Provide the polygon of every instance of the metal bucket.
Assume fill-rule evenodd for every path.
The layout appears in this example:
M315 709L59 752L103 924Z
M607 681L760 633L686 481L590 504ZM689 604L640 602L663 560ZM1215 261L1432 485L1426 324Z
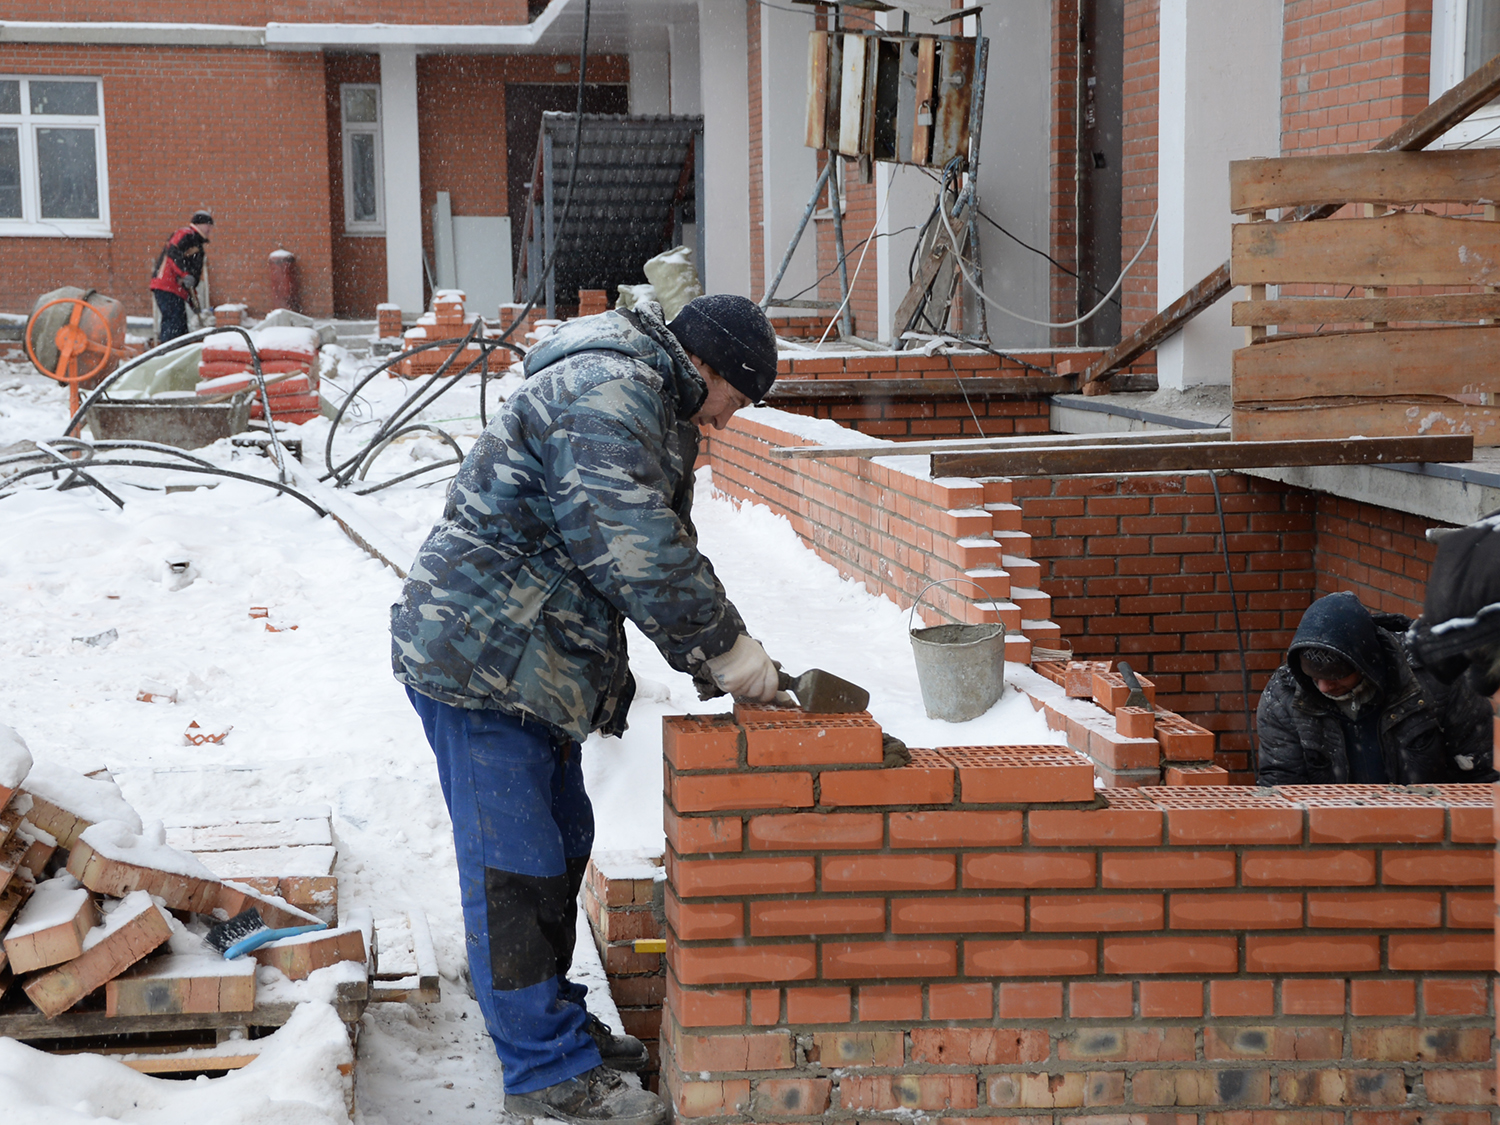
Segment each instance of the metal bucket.
M950 722L964 722L984 714L1003 695L1005 629L1002 624L951 624L911 630L909 617L909 631L924 707L929 717ZM934 583L926 586L912 608L912 618L917 606Z

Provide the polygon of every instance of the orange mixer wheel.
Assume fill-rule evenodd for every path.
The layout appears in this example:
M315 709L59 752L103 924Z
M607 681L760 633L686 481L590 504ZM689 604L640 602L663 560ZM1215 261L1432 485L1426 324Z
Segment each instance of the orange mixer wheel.
M96 309L80 298L60 298L44 305L34 311L26 324L25 343L27 355L38 371L70 387L70 412L76 412L79 405L79 385L102 373L114 353L114 342L108 320ZM56 370L49 369L38 359L34 346L34 329L42 313L58 304L73 306L68 322L56 331L54 341L58 351ZM102 342L81 327L85 313L98 321L103 334ZM80 359L91 352L99 353L98 361L89 369L81 370Z

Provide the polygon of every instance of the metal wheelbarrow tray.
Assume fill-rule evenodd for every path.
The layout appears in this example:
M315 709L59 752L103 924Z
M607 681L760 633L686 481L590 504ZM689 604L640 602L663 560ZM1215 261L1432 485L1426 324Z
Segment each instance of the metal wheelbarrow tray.
M252 397L249 391L243 391L222 402L205 402L193 395L180 397L164 395L138 400L100 400L88 410L88 424L96 438L102 440L138 440L155 442L185 449L200 448L247 430Z

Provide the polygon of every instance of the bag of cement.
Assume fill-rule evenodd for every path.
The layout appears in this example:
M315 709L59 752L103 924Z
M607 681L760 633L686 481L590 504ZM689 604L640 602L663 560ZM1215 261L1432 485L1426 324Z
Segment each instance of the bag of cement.
M644 272L655 292L655 299L662 305L666 321L672 320L687 303L703 293L693 261L693 252L688 246L678 246L645 262Z
M319 334L320 345L334 344L337 340L337 328L330 322L317 323L312 317L283 308L278 308L268 313L266 317L258 323L257 328L276 327L298 327L314 329Z
M654 288L649 282L635 285L622 284L617 287L619 295L615 308L628 310L635 308L638 304L658 300Z

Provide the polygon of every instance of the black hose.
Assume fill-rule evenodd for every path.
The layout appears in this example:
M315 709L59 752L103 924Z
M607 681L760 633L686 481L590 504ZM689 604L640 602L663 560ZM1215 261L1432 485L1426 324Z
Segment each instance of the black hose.
M328 512L304 494L279 481L273 481L216 467L132 460L93 460L84 463L91 469L119 466L126 467L152 468L217 476L265 486L290 496L306 505L320 517L327 516ZM7 490L12 483L28 477L45 473L67 472L71 467L48 463L8 476L0 486L0 498L10 494ZM123 501L115 500L123 508Z

